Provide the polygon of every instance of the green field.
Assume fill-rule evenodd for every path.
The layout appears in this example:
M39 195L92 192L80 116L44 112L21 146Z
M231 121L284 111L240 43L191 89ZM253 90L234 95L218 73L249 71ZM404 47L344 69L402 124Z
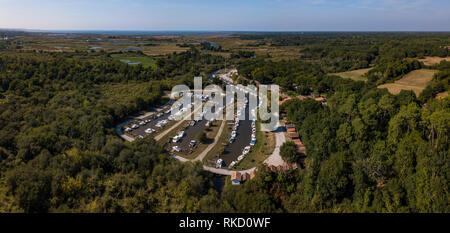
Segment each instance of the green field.
M116 54L115 54L111 56L113 57L113 58L120 61L124 63L138 63L142 65L143 67L147 68L151 67L151 68L155 69L157 65L156 64L155 60L153 58L142 56L128 56ZM133 64L136 65L138 64Z

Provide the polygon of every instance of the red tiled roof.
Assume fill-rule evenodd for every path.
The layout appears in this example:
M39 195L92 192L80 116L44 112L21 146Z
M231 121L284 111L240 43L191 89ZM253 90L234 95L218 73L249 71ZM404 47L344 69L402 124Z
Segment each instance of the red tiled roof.
M299 147L298 150L299 153L306 155L306 147L302 146L304 147Z
M297 146L298 147L304 147L304 145L300 139L295 139L293 140L292 140Z
M243 182L250 179L250 174L246 173L244 173L241 177L241 181Z
M239 180L240 182L241 178L241 173L236 171L235 171L232 173L231 180Z
M321 102L326 101L326 99L322 97L317 97L319 98L315 98L315 100Z
M286 128L290 129L293 128L295 129L295 125L293 124L289 124L285 126L287 127Z
M294 128L290 128L286 131L288 131L288 133L296 133L296 129Z

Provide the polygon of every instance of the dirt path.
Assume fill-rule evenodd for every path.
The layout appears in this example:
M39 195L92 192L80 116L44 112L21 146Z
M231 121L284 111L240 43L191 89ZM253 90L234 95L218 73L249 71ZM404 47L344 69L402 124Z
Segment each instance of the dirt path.
M281 146L286 142L285 131L285 127L280 125L279 124L278 129L275 133L276 141L276 147L274 151L274 152L263 162L268 165L278 166L283 165L284 162L282 158L281 159L280 150Z

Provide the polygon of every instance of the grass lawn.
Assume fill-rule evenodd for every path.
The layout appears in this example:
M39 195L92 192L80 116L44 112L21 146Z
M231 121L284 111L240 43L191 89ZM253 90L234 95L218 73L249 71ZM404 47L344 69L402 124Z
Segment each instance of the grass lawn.
M140 56L129 56L117 54L113 54L112 57L115 59L128 64L129 63L138 63L142 65L142 66L146 68L151 67L154 69L157 67L156 63L154 59L150 57Z
M263 163L273 152L275 148L276 141L275 136L273 132L266 132L260 131L261 126L258 120L257 127L257 142L248 155L233 168L233 170L244 170L252 168L257 166Z
M419 69L421 70L416 70L411 72L406 75L401 79L393 83L381 85L377 88L383 89L381 88L387 88L389 92L395 95L399 94L401 90L410 90L414 91L417 96L419 96L421 92L425 89L429 82L432 80L433 76L436 72L435 70L423 69Z
M362 69L350 71L339 73L335 73L332 75L336 75L346 79L351 79L355 81L367 81L366 77L363 76L368 73L372 68L365 68L367 69Z

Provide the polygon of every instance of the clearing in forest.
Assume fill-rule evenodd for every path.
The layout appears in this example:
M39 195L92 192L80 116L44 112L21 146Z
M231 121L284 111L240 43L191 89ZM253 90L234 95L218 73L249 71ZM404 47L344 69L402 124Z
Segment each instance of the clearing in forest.
M438 64L442 61L444 60L446 61L450 61L450 57L444 57L446 58L438 57L426 57L423 59L419 59L419 61L424 63L426 66L430 66Z
M356 70L332 74L335 75L336 75L346 79L351 79L355 81L367 81L367 78L363 76L368 73L372 68L367 68L363 69L360 69Z
M377 87L381 89L383 88L387 88L389 92L395 95L399 94L401 90L410 90L414 91L417 96L419 96L421 92L425 89L429 82L432 80L433 76L436 72L435 70L423 69L419 69L421 70L416 70L409 73L399 80L394 83L385 84Z
M143 56L131 56L115 54L111 56L114 57L112 58L119 60L124 63L126 63L130 65L136 65L140 64L144 67L146 68L151 67L154 69L156 69L156 63L154 59L149 57Z
M448 95L449 97L449 95L448 91L446 91L444 92L438 93L435 98L439 100L446 98Z

